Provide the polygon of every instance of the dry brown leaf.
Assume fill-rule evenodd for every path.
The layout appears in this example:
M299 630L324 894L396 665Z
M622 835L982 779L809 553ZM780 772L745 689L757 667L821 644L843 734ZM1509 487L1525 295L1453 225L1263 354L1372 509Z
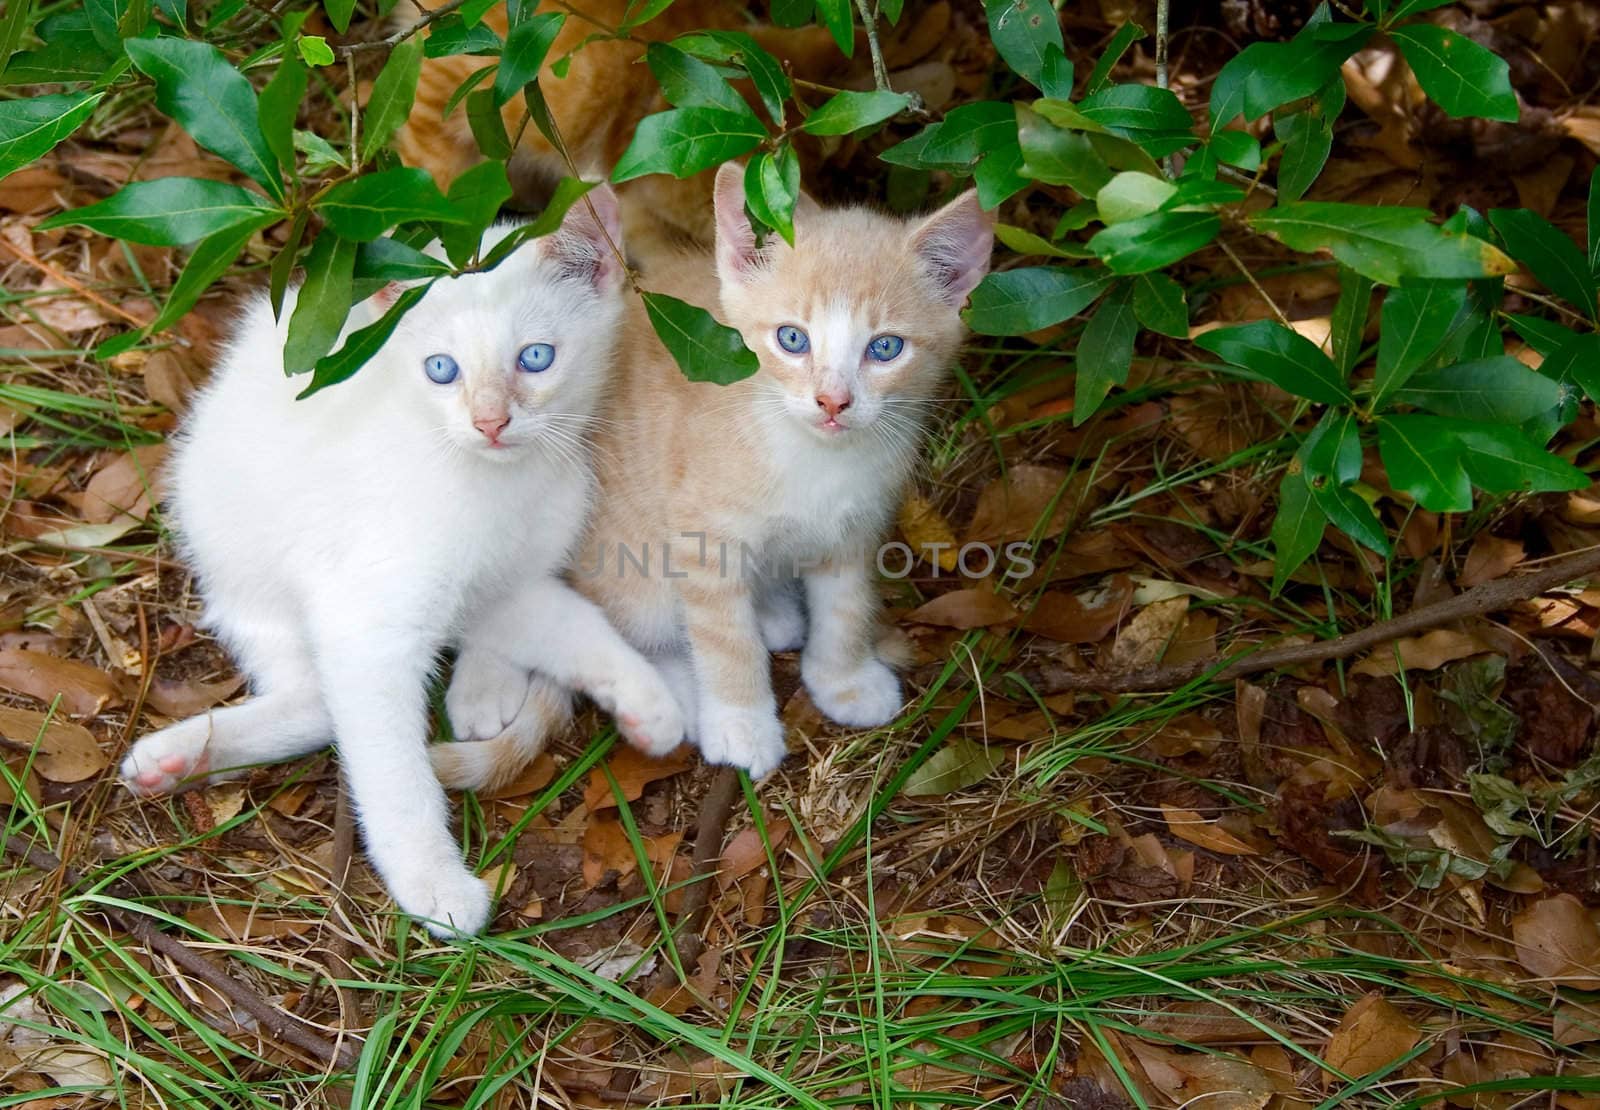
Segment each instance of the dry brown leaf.
M1272 1081L1262 1070L1244 1059L1225 1053L1192 1053L1157 1047L1138 1040L1123 1041L1151 1082L1179 1105L1198 1105L1220 1110L1261 1110L1274 1094Z
M542 789L554 779L557 769L554 759L548 752L542 752L512 780L494 791L477 793L480 799L495 800L521 797Z
M767 864L768 860L767 849L759 832L753 827L742 830L731 839L723 852L719 881L723 885L736 880ZM781 819L767 823L767 836L774 855L781 860L783 847L792 831L789 821Z
M1127 575L1116 575L1108 586L1074 595L1054 590L1044 593L1024 621L1024 629L1062 643L1097 643L1109 635L1128 612L1134 588L1132 580Z
M0 687L50 704L59 696L62 708L73 717L94 717L107 708L122 705L124 700L119 684L113 676L89 664L43 653L19 649L0 651Z
M687 745L682 745L661 758L644 754L629 746L620 746L604 765L616 781L623 797L630 802L638 800L650 783L676 775L694 764L693 750ZM590 813L617 806L617 798L603 769L596 767L590 771L584 797L585 805Z
M1217 653L1216 636L1219 620L1210 612L1190 612L1186 617L1163 656L1163 662L1175 664L1206 661L1215 657Z
M89 331L100 327L109 322L109 318L99 306L70 294L63 294L55 296L31 298L29 302L29 310L44 324L67 334Z
M1433 670L1451 662L1491 650L1488 644L1474 634L1451 629L1436 629L1415 637L1407 637L1378 646L1363 660L1351 668L1351 673L1375 676L1393 675L1402 665L1406 671Z
M1521 563L1525 556L1524 546L1520 540L1503 539L1484 532L1475 538L1468 553L1459 582L1463 587L1472 587L1501 577Z
M184 916L189 923L213 935L239 943L300 936L313 927L317 922L309 919L279 918L256 912L254 908L231 904L206 903L190 910Z
M1512 920L1512 936L1518 962L1535 975L1552 983L1584 990L1600 990L1600 928L1580 901L1569 893L1539 900Z
M1226 855L1259 855L1259 849L1215 824L1207 821L1196 811L1176 807L1163 803L1161 807L1167 826L1174 836L1213 852Z
M156 678L151 682L146 694L146 704L160 714L174 718L187 718L215 706L233 695L244 685L245 680L242 674L212 683L206 683L196 680L175 680Z
M902 536L920 558L932 558L943 571L952 572L957 569L957 541L948 522L933 504L916 492L911 492L902 503L898 515L898 526Z
M87 779L104 769L109 761L90 732L82 726L57 716L20 708L0 707L0 736L7 742L4 749L6 761L18 769L28 764L28 752L32 750L31 768L43 777L57 783L73 783Z
M53 169L37 165L13 171L0 182L0 209L21 214L40 212L59 205L58 194L68 186L67 180Z
M1017 611L1009 601L987 590L975 588L950 591L917 608L905 616L905 621L965 630L1003 623L1017 617Z
M1139 1021L1139 1028L1160 1037L1179 1040L1193 1044L1236 1044L1258 1042L1266 1035L1259 1026L1239 1016L1219 1003L1202 999L1190 999L1173 1003Z
M165 457L167 449L165 443L139 447L116 456L92 477L85 488L80 510L88 523L108 523L126 514L138 520L144 520L150 513L158 468Z
M1103 670L1132 670L1156 664L1183 622L1189 606L1188 596L1178 596L1144 606L1124 627L1112 645Z
M1323 1056L1328 1065L1352 1079L1359 1079L1390 1064L1412 1050L1422 1035L1420 1029L1378 992L1370 992L1355 1003L1344 1016L1330 1038Z
M147 390L152 400L175 412L180 412L187 407L188 400L197 387L196 377L189 368L186 362L170 350L154 352L146 361L142 370Z
M1555 1012L1552 1029L1555 1040L1561 1045L1570 1046L1600 1040L1600 1003L1587 1003L1568 999L1560 1003Z
M1064 530L1075 508L1077 486L1073 477L1062 469L1033 465L1020 465L1012 468L1004 477L989 482L980 492L974 514L966 530L967 539L972 542L1001 543L1029 538L1042 523L1040 539L1052 538Z
M591 819L585 831L582 842L582 871L586 887L592 889L610 872L616 872L619 880L637 869L637 858L625 829L616 818L605 816Z

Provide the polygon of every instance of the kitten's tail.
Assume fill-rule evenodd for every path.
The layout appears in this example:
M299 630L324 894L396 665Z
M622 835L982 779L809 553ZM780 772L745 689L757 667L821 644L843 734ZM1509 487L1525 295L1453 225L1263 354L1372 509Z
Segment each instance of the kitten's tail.
M542 751L549 737L565 728L572 720L572 699L566 689L535 673L532 677L528 697L505 730L490 739L436 744L429 749L434 770L441 783L448 789L492 793L510 784Z

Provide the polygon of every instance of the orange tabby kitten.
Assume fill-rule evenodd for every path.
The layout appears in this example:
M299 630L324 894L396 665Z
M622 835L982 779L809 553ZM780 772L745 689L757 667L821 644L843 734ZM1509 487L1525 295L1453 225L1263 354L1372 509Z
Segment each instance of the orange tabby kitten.
M638 0L577 0L571 3L543 0L538 9L568 15L550 50L539 81L552 115L579 171L588 178L607 176L631 140L637 124L645 115L670 108L643 58L647 42L667 41L693 30L744 30L794 71L823 81L850 66L824 28L811 26L791 30L747 23L743 5L732 0L678 0L660 15L630 32L629 41L609 38L584 39L616 29ZM442 188L482 158L461 105L444 119L443 107L462 81L494 59L458 55L424 61L412 115L397 136L397 147L405 164L427 168ZM685 239L710 244L711 170L683 181L656 174L619 186L624 209L624 237L642 247L641 235L660 228L668 241ZM523 128L518 152L512 163L514 182L529 179L549 185L571 171L536 127ZM526 108L518 96L501 109L508 134L516 136ZM484 16L483 22L504 38L507 28L507 7L499 3ZM549 67L575 49L566 77L556 77Z
M773 770L787 753L770 680L769 651L802 647L801 676L819 710L841 724L868 728L892 721L903 705L898 677L877 654L876 553L919 454L926 418L965 336L958 310L989 267L994 223L971 190L928 217L907 221L862 208L824 210L805 197L795 215L795 246L771 234L761 243L746 216L742 168L728 163L715 177L716 256L680 254L644 277L644 285L702 305L714 305L760 360L756 374L726 387L685 379L636 304L625 326L617 386L595 446L602 492L574 574L576 587L599 604L619 631L658 665L680 698L693 738L709 761L742 767L757 779ZM560 702L548 683L500 663L494 635L476 634L463 649L446 704L459 737L480 742L435 746L435 765L449 786L481 786L513 775L559 721ZM534 619L507 613L508 627Z

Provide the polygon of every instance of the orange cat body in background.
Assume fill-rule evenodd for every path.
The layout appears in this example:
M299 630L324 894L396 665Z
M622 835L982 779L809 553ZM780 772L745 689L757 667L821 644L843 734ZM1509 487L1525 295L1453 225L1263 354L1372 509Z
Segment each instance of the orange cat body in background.
M643 58L648 42L670 40L688 32L712 29L745 31L794 72L821 78L849 67L827 30L813 26L790 30L748 23L743 5L729 0L678 0L657 17L630 32L627 40L605 37L627 18L629 0L577 0L571 4L544 1L538 10L564 13L567 17L548 54L539 85L579 174L590 179L607 176L630 142L641 118L669 107ZM465 108L458 104L446 119L443 107L462 82L494 61L486 57L458 55L425 60L411 116L396 138L404 162L429 170L442 188L483 158L471 133ZM637 248L653 236L710 245L712 172L684 180L656 174L621 185L625 238ZM572 171L535 126L522 126L526 108L519 96L501 109L509 135L522 135L510 168L522 202L542 203L541 191ZM503 37L507 30L507 6L498 3L482 21ZM556 76L550 67L571 54L566 76ZM405 4L395 10L407 17Z

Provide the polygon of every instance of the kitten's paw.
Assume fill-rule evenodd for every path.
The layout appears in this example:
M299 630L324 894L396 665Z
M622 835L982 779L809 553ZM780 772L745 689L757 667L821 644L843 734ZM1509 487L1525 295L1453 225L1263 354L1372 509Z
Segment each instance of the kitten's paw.
M420 922L435 937L446 940L461 934L474 934L482 931L490 918L491 892L485 882L474 875L457 861L431 867L411 866L386 884L400 909Z
M803 658L801 671L803 681L814 703L825 716L838 723L857 728L877 727L893 720L904 705L899 678L893 670L874 657L853 669L838 669L821 666Z
M757 611L758 623L763 643L769 652L798 651L805 644L807 629L805 611L794 590L776 590L762 600Z
M695 741L708 763L729 765L744 769L752 780L760 780L776 769L787 755L784 727L771 705L756 707L738 707L710 702L700 713Z
M481 652L462 652L458 658L446 696L446 709L454 737L460 741L486 740L499 735L516 717L528 695L531 678L530 674L495 655Z
M630 744L651 756L663 756L678 747L684 740L686 729L684 714L673 691L655 668L645 665L638 674L625 681L619 681L614 690L616 705L614 712L619 731Z
M131 792L140 797L171 793L181 786L200 785L208 769L207 746L210 736L210 720L200 715L143 737L129 751L120 765L120 777Z

